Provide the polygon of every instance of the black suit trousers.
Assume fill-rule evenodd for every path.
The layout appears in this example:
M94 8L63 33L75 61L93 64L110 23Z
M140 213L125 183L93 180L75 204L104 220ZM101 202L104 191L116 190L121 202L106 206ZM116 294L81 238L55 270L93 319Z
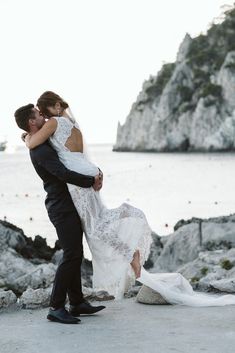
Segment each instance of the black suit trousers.
M81 266L83 255L82 237L83 233L80 218L76 211L64 213L59 222L52 222L55 226L59 241L63 251L63 257L57 269L53 286L50 303L51 307L58 308L64 307L67 295L68 295L69 301L71 305L76 305L82 302L83 298L81 280Z

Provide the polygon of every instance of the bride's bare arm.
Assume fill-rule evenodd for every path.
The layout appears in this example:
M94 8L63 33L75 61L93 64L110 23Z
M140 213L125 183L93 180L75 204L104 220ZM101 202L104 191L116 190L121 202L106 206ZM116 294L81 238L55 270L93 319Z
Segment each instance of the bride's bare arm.
M26 145L29 149L32 149L45 142L55 131L57 127L57 120L53 118L51 118L44 124L40 130L35 133L31 135L29 134L25 137L25 141Z

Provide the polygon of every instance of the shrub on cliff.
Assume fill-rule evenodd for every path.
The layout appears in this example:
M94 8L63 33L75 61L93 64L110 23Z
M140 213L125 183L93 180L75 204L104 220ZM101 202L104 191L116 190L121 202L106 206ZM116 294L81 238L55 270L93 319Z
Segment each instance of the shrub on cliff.
M164 64L161 70L158 74L155 80L152 81L150 80L151 85L145 90L146 94L151 98L154 98L162 93L163 90L170 78L174 70L175 66L175 64L173 63L166 63L168 64Z

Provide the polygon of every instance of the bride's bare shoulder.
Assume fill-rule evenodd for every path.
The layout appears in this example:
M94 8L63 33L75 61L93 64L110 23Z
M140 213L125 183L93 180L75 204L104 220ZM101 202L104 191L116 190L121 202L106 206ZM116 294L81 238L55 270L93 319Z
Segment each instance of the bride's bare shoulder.
M56 117L52 117L46 121L44 125L44 126L49 127L56 127L58 125L58 121L57 121Z

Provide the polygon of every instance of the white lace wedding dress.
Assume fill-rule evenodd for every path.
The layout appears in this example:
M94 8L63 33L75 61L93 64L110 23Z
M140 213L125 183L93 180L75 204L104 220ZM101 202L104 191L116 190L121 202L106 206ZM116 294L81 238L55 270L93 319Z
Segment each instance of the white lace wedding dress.
M117 208L111 209L106 208L100 197L100 193L95 191L92 187L88 188L82 188L68 183L68 188L74 204L80 216L86 238L88 244L92 255L93 273L93 288L96 290L106 290L117 299L122 298L124 293L135 281L135 276L130 264L133 258L134 251L139 249L141 258L142 265L148 257L152 240L151 231L144 214L142 211L126 203ZM99 173L99 169L87 159L83 153L69 151L65 145L71 134L73 127L79 129L78 124L64 117L54 117L57 121L57 128L54 134L50 138L50 142L53 148L57 151L59 158L64 165L69 169L85 175L95 176Z
M93 188L82 188L68 183L68 188L75 206L81 219L88 244L92 254L93 272L93 288L96 290L105 290L114 295L116 299L122 298L124 293L135 281L134 273L130 266L135 250L139 249L141 257L141 264L143 264L148 257L152 241L151 230L142 211L128 204L124 203L120 207L112 209L107 209L101 200L99 192L95 192ZM194 292L189 282L180 273L149 273L142 266L141 275L138 281L157 291L165 298L168 303L193 306L219 306L235 304L235 295L224 295L220 296ZM68 138L70 137L73 127L79 129L77 123L63 117L54 117L57 121L57 128L54 134L50 138L50 142L55 150L56 150L61 161L68 169L87 175L96 176L99 172L98 168L88 160L84 154L79 152L70 152L65 145Z

